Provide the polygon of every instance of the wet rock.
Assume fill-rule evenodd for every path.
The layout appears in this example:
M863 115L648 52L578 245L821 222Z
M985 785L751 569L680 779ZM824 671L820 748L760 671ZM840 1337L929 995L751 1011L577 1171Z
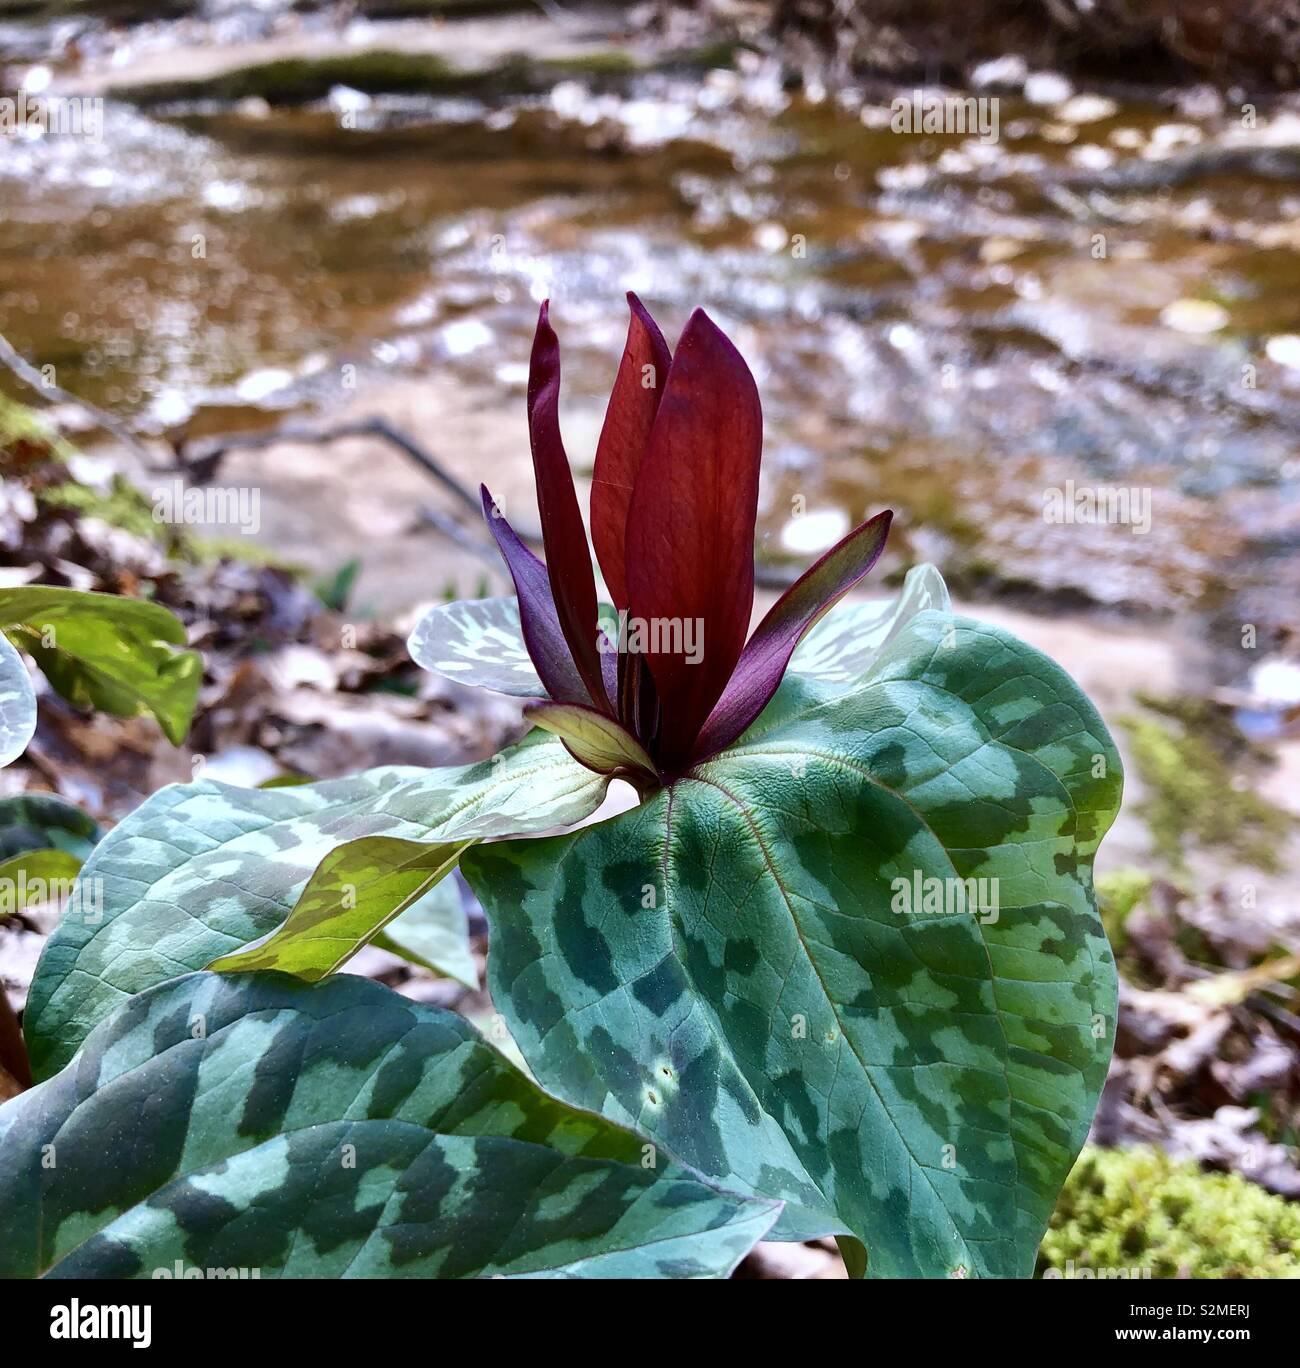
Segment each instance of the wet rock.
M762 1241L748 1255L735 1275L738 1279L842 1279L847 1277L843 1262L830 1240L804 1244Z
M1215 302L1192 298L1176 300L1160 312L1160 323L1177 332L1195 335L1203 335L1220 331L1230 323L1230 315L1227 310Z
M1034 72L1027 77L1024 83L1023 92L1026 99L1032 104L1047 106L1060 105L1068 101L1073 93L1073 86L1065 76L1056 72Z
M971 85L977 89L1021 90L1029 74L1026 60L1018 54L1007 54L981 63L973 68L969 77Z

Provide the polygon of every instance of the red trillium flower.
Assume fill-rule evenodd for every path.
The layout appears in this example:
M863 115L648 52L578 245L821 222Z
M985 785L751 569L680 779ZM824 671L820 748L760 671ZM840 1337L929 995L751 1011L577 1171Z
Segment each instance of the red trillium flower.
M591 500L591 538L620 623L612 637L602 629L586 533L559 427L560 347L543 303L531 355L528 416L546 563L531 553L482 488L485 515L515 584L525 646L550 697L528 706L530 720L560 736L576 759L592 769L629 778L643 791L671 780L734 742L770 701L800 640L810 627L872 568L883 549L893 513L885 511L852 531L799 578L748 636L754 596L754 543L762 433L761 408L752 374L734 346L701 309L692 313L673 354L641 301L630 293L631 325L597 449Z

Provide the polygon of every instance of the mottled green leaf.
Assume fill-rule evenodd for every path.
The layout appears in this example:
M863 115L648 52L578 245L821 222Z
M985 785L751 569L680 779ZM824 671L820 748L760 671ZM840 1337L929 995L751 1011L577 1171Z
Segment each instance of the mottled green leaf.
M0 634L0 766L8 765L24 752L34 733L37 719L36 699L27 669L20 655L4 636Z
M0 859L26 851L51 848L65 851L84 861L100 838L101 831L94 819L74 805L52 794L28 793L0 799Z
M215 959L206 967L216 972L283 971L314 982L336 971L385 926L454 868L468 842L422 844L388 837L368 837L349 842L330 852L316 869L284 924L263 942Z
M480 987L478 965L471 947L468 917L457 879L452 874L433 885L374 938L374 945L458 982L476 992Z
M723 1193L659 1156L636 1135L546 1096L455 1015L408 1001L376 983L346 975L309 987L282 975L193 974L136 996L96 1028L72 1066L0 1108L0 1277L148 1277L196 1268L208 1276L306 1277L725 1277L771 1225L776 1206Z
M517 597L504 596L436 604L419 622L408 639L408 649L415 662L423 668L463 684L523 698L544 698L549 695L529 656L523 638ZM619 638L619 614L610 604L598 603L599 624L607 639L607 648Z
M536 731L518 745L480 764L441 768L382 767L353 777L291 788L245 789L206 780L163 788L116 827L96 848L81 874L100 895L82 904L103 911L64 919L44 950L32 987L25 1023L36 1077L46 1077L68 1062L88 1030L126 997L264 937L284 921L320 860L344 842L376 834L435 844L562 827L583 819L600 805L606 781L575 763L555 739Z
M35 659L53 688L70 702L127 717L150 711L172 743L179 745L187 733L204 670L198 653L183 649L186 639L184 626L161 605L112 595L41 586L28 586L0 591L0 629Z
M1058 1191L1087 1132L1109 1059L1115 1019L1116 972L1092 899L1091 856L1118 808L1122 776L1116 751L1096 712L1060 668L1005 632L934 610L912 616L853 687L793 674L740 742L634 811L567 836L475 847L461 864L491 921L490 991L537 1079L569 1100L632 1124L723 1186L786 1199L778 1239L847 1233L865 1244L873 1276L1027 1276ZM899 904L919 878L942 895L938 906ZM992 880L964 906L948 890L963 880Z
M408 651L419 666L461 683L519 697L534 698L545 697L547 693L527 653L522 637L517 598L510 596L438 604L427 612L409 637Z

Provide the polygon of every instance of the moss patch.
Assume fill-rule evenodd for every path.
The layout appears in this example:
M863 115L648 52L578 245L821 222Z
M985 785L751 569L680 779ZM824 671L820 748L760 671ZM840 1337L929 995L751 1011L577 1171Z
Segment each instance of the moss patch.
M93 518L157 546L169 557L189 564L204 565L226 559L270 566L302 579L303 568L279 556L273 549L243 538L210 537L194 533L184 527L154 519L152 499L124 477L114 474L104 490L81 484L65 466L76 449L50 428L38 413L0 395L0 456L5 457L6 475L22 476L36 492L38 506L44 510L56 510L81 518Z
M184 555L189 549L189 540L184 530L154 520L152 503L134 486L120 476L114 475L107 490L101 491L82 485L71 479L45 489L41 495L41 502L48 507L65 509L84 517L97 519L142 539L156 543L171 554Z
M1204 1173L1192 1162L1175 1162L1152 1149L1106 1150L1086 1147L1066 1183L1039 1253L1038 1277L1054 1269L1062 1276L1079 1276L1082 1269L1091 1269L1093 1276L1124 1276L1160 1278L1300 1278L1300 1208L1235 1175Z
M30 462L65 461L73 452L73 448L65 442L32 410L0 394L0 454L4 455L10 468L7 473L15 473L23 461Z
M1164 716L1134 715L1118 719L1129 740L1135 768L1148 793L1138 810L1151 833L1158 852L1173 868L1183 870L1189 846L1226 851L1245 864L1274 874L1281 869L1278 849L1295 832L1295 817L1262 800L1249 786L1249 769L1256 760L1244 741L1211 705L1192 700L1141 700Z

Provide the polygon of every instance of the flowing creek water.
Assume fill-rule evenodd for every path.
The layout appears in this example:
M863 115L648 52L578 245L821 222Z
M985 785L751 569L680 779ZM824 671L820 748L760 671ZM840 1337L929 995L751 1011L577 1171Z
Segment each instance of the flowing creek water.
M431 405L418 436L478 477L518 483L527 461L521 402L537 300L551 295L566 351L566 434L576 464L589 460L625 324L622 291L635 288L673 335L697 302L715 311L756 370L767 419L761 550L769 561L799 562L882 505L899 511L889 570L933 558L968 595L1031 593L1037 601L1167 617L1230 648L1244 621L1257 624L1263 643L1286 640L1300 581L1300 112L1283 100L1243 129L1241 109L1208 92L1058 91L1050 104L1003 95L998 139L893 132L890 88L792 94L755 58L734 69L585 76L578 65L546 91L362 94L341 79L324 99L285 107L258 96L143 107L108 99L102 138L0 138L0 331L29 359L56 367L60 384L161 433L250 428L285 410L384 411L385 393L471 396L458 416ZM93 32L71 56L55 30L5 31L15 77L77 88L131 85L134 61L181 70L201 46L182 23L135 37ZM320 498L276 544L285 553L345 555L319 514L354 495L330 447L308 452ZM360 498L405 507L416 476L398 462L369 468ZM1103 487L1131 493L1129 521L1087 523L1087 495ZM1242 675L1241 651L1221 650L1210 667L1220 683ZM398 46L401 26L368 25L363 46ZM392 564L388 598L429 592ZM357 32L314 34L325 51L355 52Z

